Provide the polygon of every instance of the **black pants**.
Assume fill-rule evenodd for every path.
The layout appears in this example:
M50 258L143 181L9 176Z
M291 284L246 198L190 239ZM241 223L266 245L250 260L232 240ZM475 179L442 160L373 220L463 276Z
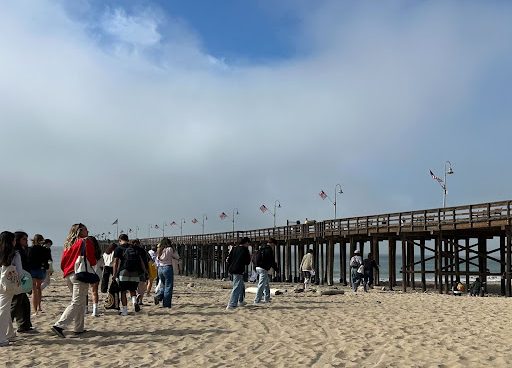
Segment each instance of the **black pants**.
M103 270L103 274L102 275L100 291L103 293L107 293L109 286L110 276L112 275L113 271L113 267L107 266L105 266Z
M29 330L32 326L30 318L31 314L30 303L29 299L26 293L22 293L14 296L11 305L11 317L14 322L15 319L19 330Z

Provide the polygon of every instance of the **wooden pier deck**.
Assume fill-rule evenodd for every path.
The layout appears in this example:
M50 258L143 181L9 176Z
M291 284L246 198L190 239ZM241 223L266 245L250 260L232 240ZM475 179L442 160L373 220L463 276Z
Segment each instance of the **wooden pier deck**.
M386 249L389 256L389 263L380 267L388 267L388 285L392 288L397 286L397 269L402 276L401 288L405 292L408 287L426 289L426 274L434 275L434 283L440 293L449 292L453 284L460 281L469 284L469 277L476 274L485 283L489 276L501 276L501 294L511 297L511 244L512 200L451 207L344 218L252 230L196 235L174 236L169 237L177 247L183 259L183 274L212 278L226 278L225 260L230 246L236 243L243 237L250 237L253 251L258 245L272 237L278 241L275 251L276 261L281 268L274 277L275 281L299 282L303 280L298 265L308 248L313 248L318 283L332 285L334 281L334 264L340 271L340 277L338 281L346 285L349 281L348 262L356 248L360 250L364 259L366 244L378 263L382 249ZM159 242L162 237L141 239L142 244L153 244ZM499 266L499 272L490 272L487 262L496 262ZM397 267L397 247L401 245L401 265ZM378 271L375 276L376 284L380 285ZM494 241L497 245L494 249L489 249ZM338 247L338 257L335 257L335 247ZM421 258L418 262L416 250Z

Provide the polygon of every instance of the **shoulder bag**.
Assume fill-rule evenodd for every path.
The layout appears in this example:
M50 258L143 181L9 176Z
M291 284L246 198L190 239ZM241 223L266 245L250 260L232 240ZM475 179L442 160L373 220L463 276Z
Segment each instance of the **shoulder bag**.
M75 263L75 277L78 281L90 284L94 284L100 281L99 277L94 271L94 270L87 259L86 254L86 243L83 238L81 246L81 252Z

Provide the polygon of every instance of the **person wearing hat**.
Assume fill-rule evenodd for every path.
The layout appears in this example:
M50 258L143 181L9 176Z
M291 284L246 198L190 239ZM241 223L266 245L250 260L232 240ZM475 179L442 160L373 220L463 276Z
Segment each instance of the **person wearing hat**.
M362 280L364 272L359 272L362 271L360 268L362 266L363 262L362 258L358 249L357 248L354 252L354 256L350 259L349 266L350 264L351 274L352 288L354 292L357 292L357 289Z

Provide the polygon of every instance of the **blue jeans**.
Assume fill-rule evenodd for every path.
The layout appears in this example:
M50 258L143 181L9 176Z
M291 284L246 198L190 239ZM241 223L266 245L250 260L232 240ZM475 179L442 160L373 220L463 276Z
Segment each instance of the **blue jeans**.
M269 282L268 271L262 268L258 267L256 267L256 271L258 274L258 283L256 295L254 302L255 303L260 303L263 295L264 302L269 302L270 300L270 291Z
M157 295L157 299L163 301L163 307L171 308L172 295L173 291L173 280L174 282L173 267L171 266L159 266L158 269L158 275L161 283L161 286Z
M357 268L351 268L351 273L352 287L353 291L357 291L357 289L360 284L363 280L363 274L361 274L357 272ZM366 287L365 285L365 289L366 291Z
M233 288L231 293L230 300L228 306L233 307L237 307L238 303L244 301L245 293L245 286L242 274L233 274Z

